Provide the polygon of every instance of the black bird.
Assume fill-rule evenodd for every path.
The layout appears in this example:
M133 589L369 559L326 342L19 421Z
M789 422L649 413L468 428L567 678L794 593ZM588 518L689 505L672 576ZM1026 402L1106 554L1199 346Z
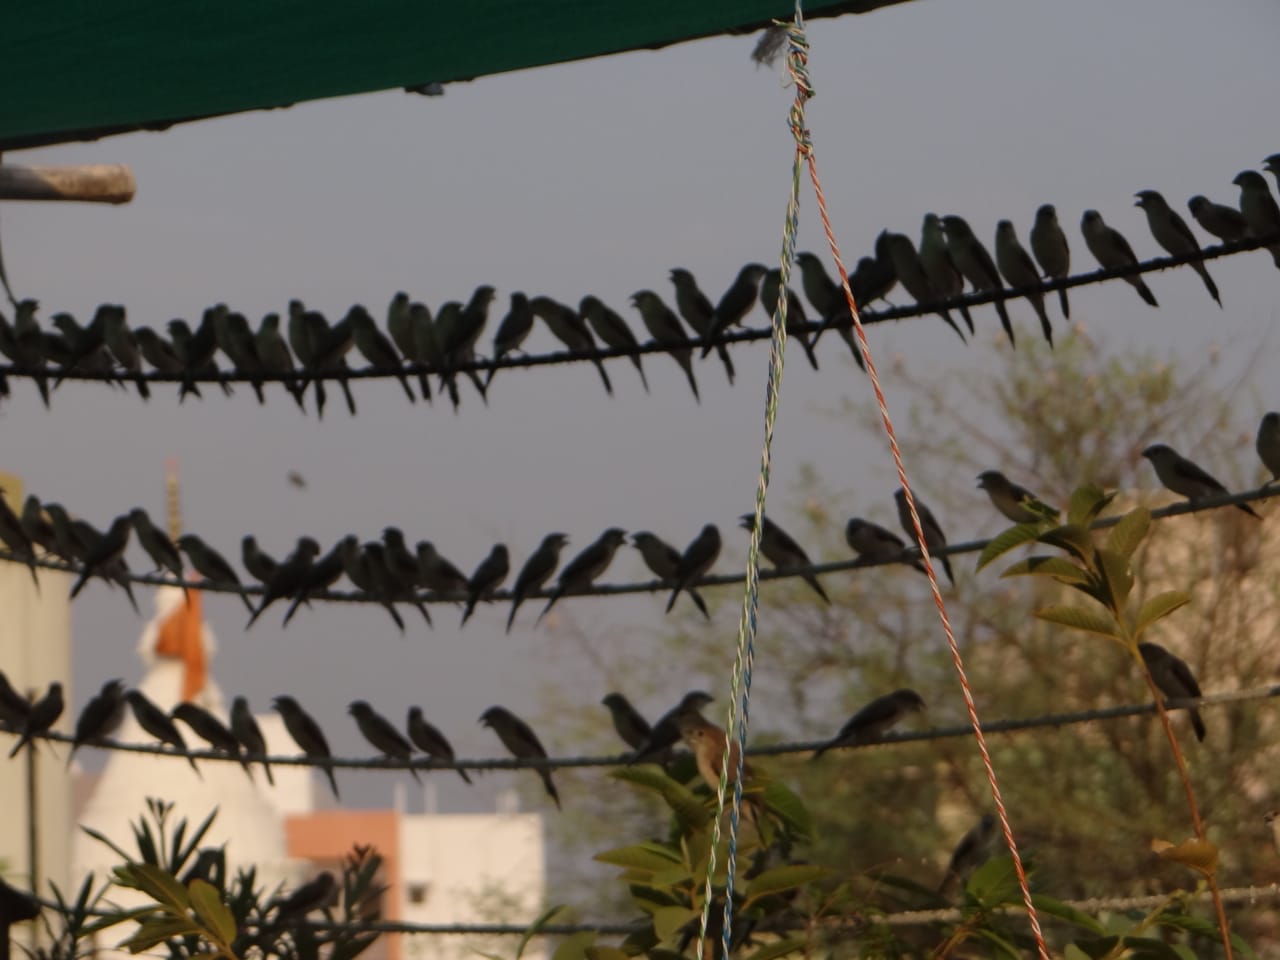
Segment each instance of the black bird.
M426 720L420 707L414 706L408 711L407 726L408 737L416 747L430 756L451 762L455 760L454 750L449 742L437 728ZM457 771L465 783L471 784L472 782L466 771L460 768Z
M172 746L178 751L186 755L188 749L184 739L177 727L169 716L137 689L131 689L125 695L125 699L132 710L136 720L145 731L161 742ZM201 775L193 757L188 755L186 759L196 773Z

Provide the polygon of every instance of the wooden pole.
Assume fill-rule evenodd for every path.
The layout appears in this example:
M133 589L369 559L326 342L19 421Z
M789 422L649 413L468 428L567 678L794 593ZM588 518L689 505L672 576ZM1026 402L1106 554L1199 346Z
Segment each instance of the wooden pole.
M120 204L131 201L136 191L136 182L129 167L122 164L97 164L66 166L18 166L0 163L0 200L14 200L75 201Z

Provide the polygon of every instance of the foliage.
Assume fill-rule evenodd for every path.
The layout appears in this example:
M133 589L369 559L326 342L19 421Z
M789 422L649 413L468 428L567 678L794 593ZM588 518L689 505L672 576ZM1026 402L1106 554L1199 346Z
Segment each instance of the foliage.
M152 799L147 802L147 815L132 826L136 854L129 853L96 830L82 828L122 859L109 881L95 893L93 877L87 877L74 901L69 901L54 887L57 910L43 914L51 945L32 952L33 960L73 960L90 952L94 935L127 922L137 926L118 946L133 953L161 951L173 960L207 956L235 960L248 956L278 957L284 960L316 960L322 953L333 960L354 960L380 936L367 925L378 918L377 902L383 888L376 882L382 858L370 848L356 848L344 861L339 887L341 908L323 905L324 926L309 924L304 913L283 915L279 907L286 900L279 888L268 895L257 883L256 868L239 869L233 877L227 877L225 848L201 846L216 816L216 810L190 832L185 818L171 824L173 805ZM110 907L108 893L114 887L139 891L148 902L133 908Z

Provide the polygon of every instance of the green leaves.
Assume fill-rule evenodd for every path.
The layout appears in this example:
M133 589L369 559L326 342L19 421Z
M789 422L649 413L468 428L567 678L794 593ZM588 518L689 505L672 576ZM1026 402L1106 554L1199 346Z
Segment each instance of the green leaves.
M1077 526L1089 526L1114 499L1116 492L1107 492L1095 484L1086 484L1073 491L1068 508L1068 523Z
M658 794L672 810L682 827L693 830L702 829L710 823L712 814L698 797L686 787L671 778L657 766L646 765L633 767L623 767L611 771L610 776Z
M1041 525L1035 524L1018 524L1004 531L989 541L981 553L977 562L976 569L980 570L997 558L1021 545L1035 541L1040 538Z
M783 866L762 872L748 883L744 892L746 896L744 909L749 907L756 901L766 896L809 885L830 874L830 868L812 864L796 864Z
M1090 609L1064 605L1054 605L1036 611L1036 616L1047 622L1098 635L1113 640L1121 640L1119 629L1112 618Z
M1132 628L1133 639L1136 641L1144 631L1154 623L1190 602L1192 596L1185 590L1171 590L1159 594L1149 599L1140 607Z

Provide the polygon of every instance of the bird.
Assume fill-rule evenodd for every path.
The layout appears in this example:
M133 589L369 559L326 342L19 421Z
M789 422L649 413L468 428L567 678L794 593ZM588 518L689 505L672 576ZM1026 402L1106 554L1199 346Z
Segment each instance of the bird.
M518 759L546 759L548 754L534 732L525 722L503 707L491 706L481 715L480 723L492 729L509 752ZM542 780L546 791L560 810L561 802L553 781L550 768L537 766L536 771Z
M938 296L944 300L960 296L963 292L964 278L954 263L947 247L946 235L940 218L934 213L928 213L923 217L921 243L919 249L920 260L927 278ZM976 330L967 306L960 304L959 310L971 335Z
M680 737L693 752L697 768L704 781L713 792L718 790L723 770L726 751L728 746L729 773L726 779L726 789L732 789L737 781L740 752L739 743L735 741L730 744L724 729L707 720L695 711L681 713L677 720ZM750 763L743 762L741 772L744 779L754 778L754 772Z
M608 529L564 566L559 575L556 588L536 620L540 622L559 599L568 593L581 591L590 587L598 577L602 575L610 564L617 550L625 541L626 533L618 527Z
M407 731L411 742L419 749L430 756L450 762L455 760L454 750L449 742L437 728L425 720L422 709L416 705L409 709L407 719ZM473 783L466 771L460 768L456 771L467 785Z
M489 599L506 578L509 572L509 552L505 544L495 544L485 559L479 564L467 582L467 600L461 622L465 624L472 614L479 601L483 599Z
M946 547L947 543L946 538L932 512L919 497L913 496L914 504L924 536L924 541L931 554ZM894 495L900 525L911 542L916 542L916 532L908 505L905 491L900 487ZM941 561L949 582L954 586L954 577L948 556L941 556Z
M1165 697L1172 699L1198 699L1203 695L1195 677L1187 663L1160 645L1149 641L1138 643L1139 653L1156 686ZM1188 712L1195 735L1200 742L1205 739L1206 729L1199 711L1193 707L1189 707Z
M1257 434L1255 447L1261 461L1272 476L1268 484L1280 479L1280 412L1267 412L1261 420Z
M532 330L535 318L527 295L522 292L513 292L510 296L510 305L494 336L491 357L494 362L520 349ZM497 367L490 367L485 383L487 388L496 372Z
M74 599L94 574L102 575L108 568L121 561L129 540L132 522L128 514L115 517L105 534L94 531L96 538L88 547L79 576L72 588L70 595Z
M998 821L994 814L986 813L963 837L954 849L939 889L940 894L945 893L953 882L963 879L988 860L993 854L999 834Z
M1226 243L1238 241L1247 237L1250 232L1248 223L1242 213L1232 207L1216 203L1201 195L1195 195L1188 199L1188 207L1192 215L1205 231Z
M139 690L131 688L123 695L141 728L159 741L173 747L182 754L187 754L188 748L184 739L171 718ZM194 757L187 755L186 759L194 771L200 776Z
M942 218L942 223L947 240L947 246L955 265L977 292L996 292L994 304L1002 325L1012 345L1014 345L1014 336L1010 320L1000 292L1003 287L997 267L990 254L978 239L967 222L959 216L949 215Z
M1012 482L998 470L987 470L978 475L978 487L986 491L993 505L1004 516L1015 524L1036 523L1045 520L1056 520L1059 515L1059 511L1047 505L1026 488Z
M678 550L651 532L643 531L632 534L632 543L640 553L648 569L662 580L676 580L681 554ZM701 595L692 587L686 586L685 591L706 618L710 619L709 611Z
M595 349L594 339L585 321L573 309L546 296L539 296L530 301L530 306L533 313L542 319L553 334L572 352L590 351ZM612 395L612 386L602 360L598 357L593 357L592 361L599 372L607 394Z
M275 922L281 924L305 919L306 915L317 909L325 909L337 902L339 891L334 875L329 871L323 871L312 880L296 889L277 904Z
M909 563L913 568L923 573L925 569L919 561L913 558L902 558L908 546L903 539L880 525L856 517L848 520L845 530L846 542L860 560L870 563L880 563L898 561Z
M801 273L801 287L805 296L821 317L829 317L839 309L844 298L842 288L830 278L820 258L811 252L798 252L795 257L795 262Z
M506 627L507 634L511 630L518 608L529 595L542 589L554 574L559 564L561 552L568 541L568 535L558 532L546 534L539 545L522 566L512 589L512 603Z
M317 594L329 589L339 580L345 571L343 556L344 544L340 541L310 566L294 594L281 624L287 626L300 607L304 604L309 605L310 599ZM410 556L410 563L416 575L416 562ZM354 535L347 535L351 541L355 541Z
M766 516L762 520L762 527L760 539L760 552L778 571L811 566L809 557L796 541L780 527ZM829 605L830 600L813 571L806 570L797 574ZM750 531L754 528L754 514L742 514L739 519L741 528Z
M146 511L141 508L135 508L129 512L129 516L139 543L155 564L155 570L167 570L180 580L183 575L183 565L181 556L177 548L167 535L152 522Z
M1070 269L1070 252L1065 234L1059 223L1055 206L1051 204L1042 204L1037 210L1029 239L1032 252L1045 276L1060 280L1068 277ZM1064 318L1069 318L1069 305L1067 289L1063 287L1058 291L1061 308Z
M596 335L605 345L613 348L634 351L638 346L638 341L621 316L616 313L596 297L589 295L582 298L579 305L579 313L587 322ZM639 353L633 352L627 357L637 370L646 394L649 390Z
M29 370L38 371L45 367L46 361L45 336L36 318L37 302L29 298L19 302L16 306L12 331L12 352L11 359L19 366ZM45 408L50 406L48 378L41 373L33 376Z
M898 280L883 240L883 232L875 241L872 257L861 257L857 262L849 280L856 304L861 309L880 300L887 302L887 296L897 284Z
M375 711L367 701L355 700L350 703L348 712L353 716L361 733L372 746L389 758L406 762L410 761L413 751L413 747L388 719ZM421 783L421 779L417 771L410 765L409 770L416 782Z
M639 290L631 296L631 304L640 312L643 323L655 342L666 345L668 354L674 359L684 372L697 402L700 402L699 390L692 366L692 347L686 334L677 317L655 292L648 290Z
M204 708L192 702L183 702L175 706L171 713L172 718L182 721L198 736L209 744L213 750L238 758L245 771L251 775L248 763L240 755L240 744L238 738L220 719Z
M9 754L10 758L16 756L26 744L31 742L34 737L47 733L63 712L64 702L61 682L53 681L44 696L30 705L21 725L21 735Z
M68 768L78 748L82 746L100 744L112 736L123 722L126 706L124 697L125 685L119 678L106 681L98 693L88 701L78 717L67 761Z
M801 300L789 286L786 291L787 313L785 327L788 335L795 338L800 344L812 368L818 370L818 365L816 355L813 349L813 343L805 327L808 321ZM766 272L761 283L759 297L761 305L771 320L777 311L781 292L781 269L773 268Z
M4 673L0 670L0 723L12 730L21 730L24 725L31 710L31 703L27 698L18 693Z
M126 313L123 307L113 306L103 314L103 341L110 353L126 372L133 374L136 387L140 396L145 400L150 398L150 391L146 381L142 376L142 358L139 344L126 319Z
M1264 169L1271 173L1276 178L1278 187L1280 187L1280 153L1267 156L1263 162Z
M713 524L706 524L680 557L675 573L676 585L667 602L666 613L671 611L681 591L686 589L704 576L714 564L721 551L722 541L718 527Z
M665 713L652 726L648 739L636 748L632 757L627 761L629 765L642 762L660 762L670 752L670 748L680 740L679 718L689 714L697 714L715 699L709 694L700 690L694 690L685 694L677 705Z
M293 355L285 338L280 329L281 318L279 314L273 312L264 315L254 336L255 347L261 368L267 373L280 377L285 388L293 397L299 408L305 412L305 392L302 382L294 376L296 367Z
M897 279L919 305L935 304L945 296L935 288L927 272L921 257L910 238L900 233L884 231L880 236L891 260ZM964 334L954 321L946 308L940 307L935 311L957 334L964 341Z
M625 744L633 751L638 750L648 742L652 734L652 727L622 693L610 692L600 702L609 710L614 729Z
M265 402L262 375L265 371L257 351L257 342L245 316L229 309L223 304L219 304L214 308L213 321L213 331L216 344L229 359L237 373L249 375L251 385L260 404Z
M24 561L29 569L33 582L38 592L40 587L35 551L35 544L25 528L22 519L10 506L0 490L0 542L18 558Z
M469 578L448 560L439 553L431 541L421 541L416 544L416 556L419 568L419 586L435 593L452 594L462 594L467 591Z
M1155 190L1145 189L1135 194L1137 201L1135 205L1143 209L1153 236L1161 247L1175 257L1200 252L1200 245L1183 218L1171 208L1163 196ZM1188 265L1197 272L1208 291L1218 305L1222 306L1218 289L1202 261L1190 261Z
M1149 446L1143 450L1141 455L1150 461L1160 482L1169 490L1193 501L1208 496L1225 495L1229 492L1221 483L1193 462L1184 458L1166 444L1157 443ZM1256 519L1262 519L1246 502L1233 505Z
M381 372L395 373L411 404L417 400L407 376L403 369L402 357L392 340L379 329L375 320L365 307L357 305L351 308L346 318L350 323L352 339L355 347L374 369Z
M718 337L731 327L740 324L750 312L759 297L761 281L769 269L762 264L753 262L743 266L714 309L710 327L704 335L710 341ZM703 348L701 356L705 358L714 346L709 341ZM718 348L723 351L725 346L719 343Z
M1003 219L998 221L995 237L995 253L998 269L1010 286L1016 288L1038 287L1040 282L1039 272L1031 256L1018 240L1015 227L1011 220ZM1040 320L1044 337L1052 348L1053 344L1052 328L1047 314L1043 292L1036 289L1027 291L1025 296Z
M1108 269L1123 267L1137 264L1138 260L1127 240L1116 230L1105 223L1097 210L1089 209L1084 212L1081 222L1081 229L1088 249L1102 267ZM1153 307L1159 306L1156 298L1140 275L1127 275L1122 278L1133 287L1144 301Z
M320 551L319 543L310 537L304 536L299 539L293 552L273 570L270 577L265 581L261 601L249 619L246 629L251 626L262 614L265 610L277 600L294 596L304 585L311 568Z
M280 695L273 699L273 706L280 713L287 731L306 757L320 762L335 798L341 800L333 769L327 762L332 756L328 743L321 729L314 719L303 709L296 699L290 696Z
M242 538L241 551L242 563L251 576L264 584L270 579L279 564L276 560L261 549L253 535L247 535Z
M669 271L669 277L675 289L676 307L680 316L699 337L709 339L715 320L715 308L698 286L696 280L688 270L681 268L674 268ZM718 355L725 366L727 376L731 385L734 381L735 371L724 343L717 346Z
M183 534L176 540L176 545L186 556L196 571L212 584L241 588L241 582L235 571L223 557L194 534ZM248 595L241 593L240 597L251 614L253 613L253 604Z
M230 716L230 728L237 741L248 755L262 757L261 763L269 785L275 786L269 763L266 760L267 750L264 736L251 711L245 696L236 696L233 701Z
M874 699L858 710L841 728L837 735L816 750L811 759L816 760L825 752L834 748L858 745L876 741L911 713L924 710L926 706L922 697L914 690L903 688Z
M1240 210L1252 234L1257 237L1270 236L1280 231L1280 208L1271 194L1270 189L1262 175L1254 171L1241 171L1233 180L1233 184L1240 188ZM1276 266L1280 269L1280 242L1267 246Z

